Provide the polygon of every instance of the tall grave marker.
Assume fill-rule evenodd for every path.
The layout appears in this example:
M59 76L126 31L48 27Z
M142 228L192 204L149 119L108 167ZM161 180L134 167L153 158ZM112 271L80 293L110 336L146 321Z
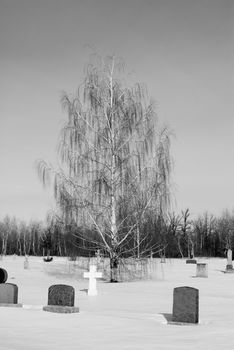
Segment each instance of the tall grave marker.
M226 272L234 272L233 270L232 259L232 250L230 249L228 249L227 254L227 259Z

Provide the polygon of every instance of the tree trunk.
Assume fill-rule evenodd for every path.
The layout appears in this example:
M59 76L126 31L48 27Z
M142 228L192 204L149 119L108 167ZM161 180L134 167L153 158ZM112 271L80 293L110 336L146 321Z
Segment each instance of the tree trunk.
M139 260L140 256L140 233L139 226L137 223L137 257Z
M23 235L23 252L24 256L27 254L26 249L26 243L25 232Z
M50 249L47 249L47 259L51 258L50 257Z
M189 238L189 234L187 234L187 238L188 242L187 245L188 243L188 248L187 246L188 250L188 259L190 259L190 249Z
M112 256L111 254L110 261L110 282L118 282L118 270L119 262L118 258L114 253Z
M194 257L194 244L191 240L191 256L193 260Z
M181 238L179 236L177 239L178 248L182 259L184 258L181 246L180 241Z
M64 254L66 257L67 255L67 250L65 238L64 236L63 240Z
M7 251L7 246L8 236L8 232L5 236L5 233L2 241L2 255L6 255Z
M21 245L20 236L18 236L17 242L18 252L21 257L22 254L22 249Z
M61 243L60 239L58 239L58 252L59 256L62 256L62 252Z

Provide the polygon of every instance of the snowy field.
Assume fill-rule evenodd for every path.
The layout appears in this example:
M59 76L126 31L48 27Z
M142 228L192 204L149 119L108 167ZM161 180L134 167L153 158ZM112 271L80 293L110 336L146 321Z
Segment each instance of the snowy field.
M184 260L168 259L165 264L155 260L153 277L149 281L127 282L112 284L99 279L97 283L98 296L87 296L88 280L75 276L73 263L64 258L55 258L53 262L47 264L39 257L29 257L29 269L24 269L24 258L9 256L0 261L0 266L8 271L8 283L14 283L18 285L19 291L18 302L23 304L23 308L17 308L1 307L0 350L52 350L119 349L155 349L161 350L168 349L180 350L203 349L231 349L234 344L234 274L225 274L220 271L226 268L226 259L198 259L198 262L208 262L208 278L196 278L196 265L186 264ZM172 313L173 293L173 288L180 286L191 286L199 289L200 298L199 303L199 325L176 325L166 324ZM46 312L42 310L42 306L47 305L48 289L51 284L69 284L75 288L75 306L80 307L80 313L64 314Z

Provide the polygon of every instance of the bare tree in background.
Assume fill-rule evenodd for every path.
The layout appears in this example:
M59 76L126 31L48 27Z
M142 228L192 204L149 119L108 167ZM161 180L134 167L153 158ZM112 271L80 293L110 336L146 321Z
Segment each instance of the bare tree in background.
M181 231L183 234L187 239L187 245L188 255L188 259L194 258L194 245L195 247L194 236L195 233L194 228L193 221L189 219L190 213L188 207L184 212L182 209L182 214L181 218L182 222L180 224Z
M127 87L120 78L124 68L121 61L112 56L103 59L96 57L95 61L87 66L85 78L77 93L74 97L64 94L62 98L62 105L67 114L68 118L61 132L61 140L58 153L61 164L59 169L54 169L44 161L38 162L38 172L43 183L47 184L51 174L54 181L54 192L57 203L64 221L75 221L79 226L91 228L97 232L101 241L94 242L107 252L110 258L111 276L111 281L115 281L116 277L114 273L122 253L129 249L129 242L135 239L139 255L139 245L142 240L144 233L140 231L141 223L149 213L156 216L165 212L169 203L169 179L171 167L170 148L170 136L167 127L159 128L153 102L149 100L145 86L138 83L131 88ZM81 237L86 240L90 237Z
M12 226L11 221L9 216L6 216L1 223L0 228L1 248L1 257L7 253L8 242L8 238L10 233L12 229Z
M181 229L181 223L182 217L178 215L176 215L173 211L172 215L170 212L168 215L168 230L172 232L173 236L175 237L178 248L181 258L184 258L183 254L183 250L181 244L181 240L183 236L183 233Z

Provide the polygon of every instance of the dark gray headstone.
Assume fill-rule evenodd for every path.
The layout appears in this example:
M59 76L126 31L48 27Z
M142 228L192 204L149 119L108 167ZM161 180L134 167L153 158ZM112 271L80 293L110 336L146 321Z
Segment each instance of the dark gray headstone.
M0 268L0 283L5 283L7 281L8 275L6 270L2 268Z
M49 287L48 296L48 305L67 306L74 306L74 301L75 291L73 287L68 285L59 284L57 285L53 285Z
M173 322L186 323L198 323L199 319L199 290L195 288L184 286L186 287L180 287L174 288L173 297L173 313L172 320Z
M18 287L16 284L6 283L2 284L0 284L0 304L17 304L18 302Z
M43 307L44 311L60 313L72 313L79 312L79 308L74 306L75 292L74 288L72 286L60 284L61 285L53 285L49 287L48 296L48 305Z

